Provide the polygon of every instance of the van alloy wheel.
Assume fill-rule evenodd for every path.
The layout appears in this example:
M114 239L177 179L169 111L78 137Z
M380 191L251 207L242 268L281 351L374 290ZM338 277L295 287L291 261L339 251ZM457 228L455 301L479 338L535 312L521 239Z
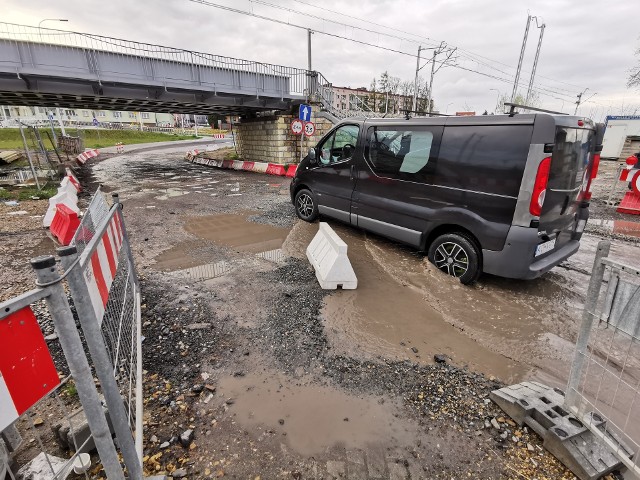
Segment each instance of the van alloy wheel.
M469 263L468 255L464 249L458 244L450 242L446 242L441 244L437 247L434 259L436 267L457 278L461 277L468 271Z
M295 196L294 203L297 216L304 221L311 222L315 221L319 215L318 208L313 194L310 190L302 188Z
M431 243L428 250L428 259L432 263L440 270L459 279L462 284L471 284L477 280L482 270L482 260L480 248L476 239L475 239L465 232L452 232L443 234L434 239Z
M308 193L304 193L299 196L297 202L297 206L298 210L303 217L308 217L312 214L313 210L313 201Z

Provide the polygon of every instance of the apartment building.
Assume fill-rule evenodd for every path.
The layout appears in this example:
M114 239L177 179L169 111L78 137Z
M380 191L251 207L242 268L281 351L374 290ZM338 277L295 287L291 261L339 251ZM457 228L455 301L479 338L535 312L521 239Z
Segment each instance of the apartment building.
M398 114L405 110L411 110L414 98L410 95L403 95L395 93L373 92L364 87L359 88L341 87L332 86L333 97L332 102L334 107L341 110L356 109L372 110L381 113Z
M163 127L180 126L183 120L182 116L168 113L142 112L122 111L54 108L44 107L14 106L0 106L0 121L15 118L21 118L27 121L48 121L48 114L53 115L54 120L58 121L58 114L64 123L93 123L94 118L101 123L142 124L146 126L158 126ZM207 125L207 115L184 115L185 126L192 124L197 121L198 125Z

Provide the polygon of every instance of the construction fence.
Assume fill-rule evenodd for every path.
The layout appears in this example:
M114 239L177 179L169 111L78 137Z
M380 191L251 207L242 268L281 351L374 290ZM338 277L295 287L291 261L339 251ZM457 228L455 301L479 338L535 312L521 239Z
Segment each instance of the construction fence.
M3 351L0 361L0 479L14 479L19 468L39 471L48 478L65 478L72 469L90 479L102 470L108 479L142 478L142 383L140 290L120 203L116 194L110 207L101 191L94 196L71 245L58 249L58 259L52 256L39 257L31 261L37 280L35 289L0 304L0 347ZM91 458L84 453L96 451Z
M640 478L640 269L609 258L610 242L604 241L599 243L589 286L570 376L565 397L565 408L572 413L593 433L595 438L625 466L632 478Z

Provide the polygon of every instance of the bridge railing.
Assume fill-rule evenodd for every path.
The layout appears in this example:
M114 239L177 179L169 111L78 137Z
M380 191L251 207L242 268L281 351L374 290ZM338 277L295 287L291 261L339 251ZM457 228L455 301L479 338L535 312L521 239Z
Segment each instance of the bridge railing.
M173 82L188 82L194 85L207 86L215 91L222 87L233 87L243 93L274 96L278 93L289 96L302 96L306 94L308 86L307 70L303 69L241 59L91 34L0 22L0 45L11 46L0 58L0 71L17 73L23 68L45 68L52 71L98 76L98 80L104 80L115 76L134 79L155 80L167 87ZM63 50L70 48L82 49L83 55L70 60Z

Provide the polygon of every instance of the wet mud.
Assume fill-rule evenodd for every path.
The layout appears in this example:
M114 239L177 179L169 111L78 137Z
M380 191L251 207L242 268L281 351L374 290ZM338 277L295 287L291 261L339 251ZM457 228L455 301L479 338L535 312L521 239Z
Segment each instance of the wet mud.
M242 426L250 431L270 430L285 436L288 446L298 453L307 456L317 455L336 445L346 448L361 448L381 443L408 447L417 434L417 428L408 422L396 419L398 405L392 405L379 397L366 395L356 396L333 387L318 385L302 379L292 381L287 377L261 372L241 377L227 377L219 381L219 392L233 401L228 410Z

